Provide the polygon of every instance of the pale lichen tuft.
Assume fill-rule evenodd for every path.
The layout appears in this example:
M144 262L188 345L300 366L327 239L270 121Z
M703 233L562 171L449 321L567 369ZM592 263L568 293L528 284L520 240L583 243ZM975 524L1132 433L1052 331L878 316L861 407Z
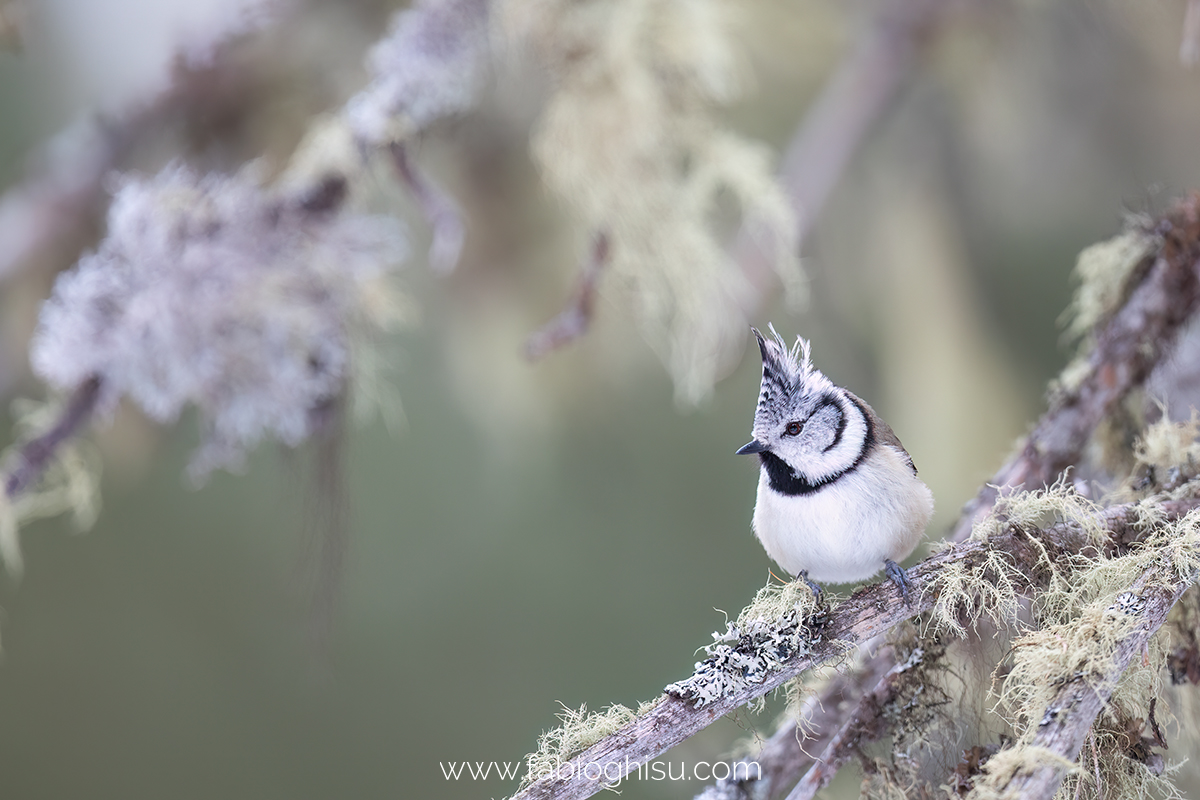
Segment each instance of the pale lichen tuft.
M538 741L538 750L526 756L527 769L518 788L518 792L538 779L553 774L574 755L615 732L655 706L657 702L652 701L640 705L637 712L619 704L610 705L604 711L588 713L586 703L575 709L565 706L558 715L562 725L543 732Z
M237 468L250 448L268 436L294 447L310 435L326 410L352 384L356 352L389 324L395 305L386 301L392 269L405 253L405 241L392 219L349 212L344 207L345 181L335 176L300 194L281 193L264 186L252 167L233 175L200 175L176 163L150 179L124 177L110 208L107 235L97 251L60 276L41 312L29 355L35 371L53 387L69 392L88 380L100 379L102 408L124 395L157 422L173 422L189 404L199 409L206 435L189 469L199 479L216 467Z
M737 355L749 329L745 311L755 290L729 254L719 229L734 210L768 256L794 302L803 292L797 255L797 226L791 204L775 178L767 149L720 127L713 110L737 96L741 64L731 44L730 21L738 6L725 0L619 0L583 4L554 0L506 0L497 6L499 25L510 39L539 54L554 87L534 136L533 154L550 188L569 203L585 237L604 235L611 244L606 264L606 284L622 291L631 303L647 339L672 374L678 400L691 404L707 396L720 373Z
M1079 254L1075 269L1075 276L1079 285L1072 303L1064 314L1064 320L1068 320L1066 331L1071 338L1079 338L1115 310L1123 300L1130 275L1161 245L1160 237L1148 232L1142 224L1137 224L1118 236L1086 248Z

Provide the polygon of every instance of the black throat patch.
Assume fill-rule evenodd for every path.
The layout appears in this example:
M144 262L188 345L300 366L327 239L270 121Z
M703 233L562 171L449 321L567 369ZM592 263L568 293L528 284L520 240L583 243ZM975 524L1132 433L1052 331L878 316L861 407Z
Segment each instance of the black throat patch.
M857 469L875 444L875 431L870 417L863 406L856 399L847 397L861 414L866 428L862 449L855 461L843 470L815 482L809 480L796 474L786 462L770 451L759 453L760 462L768 477L768 482L772 489L782 494L792 496L812 494L833 483ZM840 441L846 423L844 414L837 431L834 443L829 449Z

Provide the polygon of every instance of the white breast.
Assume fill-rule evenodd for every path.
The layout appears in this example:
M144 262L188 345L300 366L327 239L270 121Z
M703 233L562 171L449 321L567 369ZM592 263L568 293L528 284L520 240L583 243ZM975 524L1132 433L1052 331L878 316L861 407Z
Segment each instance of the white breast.
M761 472L752 527L770 557L794 576L804 571L816 582L845 583L861 581L883 570L885 560L901 561L911 553L920 540L933 511L933 495L895 448L880 444L859 467L816 492L803 495L784 495L770 488L766 472Z

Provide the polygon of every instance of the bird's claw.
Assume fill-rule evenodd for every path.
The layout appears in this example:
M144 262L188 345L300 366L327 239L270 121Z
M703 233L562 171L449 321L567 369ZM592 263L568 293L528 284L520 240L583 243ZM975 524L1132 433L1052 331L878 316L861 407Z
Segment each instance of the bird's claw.
M885 559L885 571L887 576L897 587L905 604L909 606L910 602L912 584L904 569L895 562L889 559Z
M823 598L823 589L816 583L808 578L808 570L802 570L796 577L796 579L804 582L813 593L815 602L819 607Z

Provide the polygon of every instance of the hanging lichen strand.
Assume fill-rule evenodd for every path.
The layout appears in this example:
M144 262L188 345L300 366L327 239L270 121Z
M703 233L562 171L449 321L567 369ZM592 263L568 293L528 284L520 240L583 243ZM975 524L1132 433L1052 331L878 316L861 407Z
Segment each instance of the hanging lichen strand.
M714 0L618 0L581 4L549 0L504 0L498 4L499 25L509 39L540 55L554 86L533 141L534 155L550 188L570 203L586 240L606 239L606 270L628 298L646 334L673 376L679 400L691 403L705 396L747 334L746 308L751 292L748 281L732 260L713 223L720 197L731 198L769 253L793 300L803 295L796 252L796 226L790 204L774 178L767 149L720 127L712 111L738 96L740 65L730 41L729 17L737 12L737 4Z

